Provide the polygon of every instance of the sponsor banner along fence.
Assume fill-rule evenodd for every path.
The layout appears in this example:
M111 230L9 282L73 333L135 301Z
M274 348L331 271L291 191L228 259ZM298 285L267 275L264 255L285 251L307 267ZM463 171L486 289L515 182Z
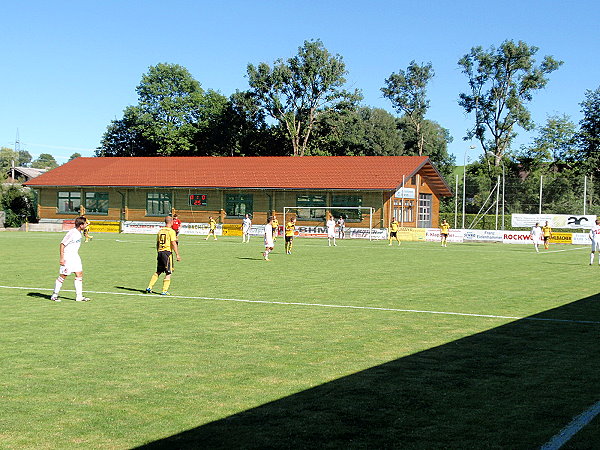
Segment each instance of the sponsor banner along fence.
M511 227L533 227L538 222L542 227L547 220L550 227L554 228L583 229L589 229L594 225L597 215L576 215L554 214L511 214Z
M90 221L89 229L90 233L102 232L106 232L119 233L120 231L120 221Z
M449 233L447 241L450 242L464 242L464 230L460 229L451 229ZM439 228L431 228L426 230L426 241L433 241L437 242L441 241L441 233Z
M495 242L503 242L504 236L504 232L500 230L470 230L464 230L463 236L464 241L472 241Z

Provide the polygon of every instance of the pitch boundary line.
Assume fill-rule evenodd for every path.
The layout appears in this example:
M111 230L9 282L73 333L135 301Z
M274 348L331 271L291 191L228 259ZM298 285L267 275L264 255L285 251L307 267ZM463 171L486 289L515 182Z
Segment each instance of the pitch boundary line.
M290 302L225 298L214 297L192 296L171 295L167 298L175 298L197 300L203 300L224 301L244 303L265 304L293 306L351 309L361 310L384 311L408 313L424 314L447 315L501 319L524 320L550 322L589 324L600 325L600 321L595 321L564 319L509 316L485 314L423 310L391 308L368 306L340 305L300 302ZM146 297L150 295L146 293L132 293L100 291L92 291L86 290L85 293L97 294ZM15 286L6 286L0 285L2 289L32 290L37 291L52 291L52 288L19 287ZM73 290L63 289L63 292L76 292Z
M600 414L600 400L588 409L574 418L569 424L542 446L540 450L557 450L570 440L574 435L590 423L596 416Z

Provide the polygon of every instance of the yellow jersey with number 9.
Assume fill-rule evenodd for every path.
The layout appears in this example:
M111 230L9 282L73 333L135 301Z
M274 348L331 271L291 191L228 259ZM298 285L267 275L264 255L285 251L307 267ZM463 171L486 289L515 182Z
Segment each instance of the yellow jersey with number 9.
M157 251L173 251L171 246L172 242L177 240L176 233L172 228L168 227L164 227L160 229L157 235Z

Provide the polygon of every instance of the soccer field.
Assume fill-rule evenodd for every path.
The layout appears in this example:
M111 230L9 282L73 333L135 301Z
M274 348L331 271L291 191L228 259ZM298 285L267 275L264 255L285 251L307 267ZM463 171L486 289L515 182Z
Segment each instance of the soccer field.
M408 242L388 247L387 241L344 240L330 248L324 239L295 239L293 255L286 255L280 237L269 262L262 261L263 239L255 238L247 245L240 238L222 237L215 241L196 236L180 236L181 262L176 264L168 297L143 293L156 266L155 236L97 234L92 242L80 246L84 267L84 291L92 302L74 302L73 274L64 283L61 304L48 300L58 272L58 248L62 233L0 233L3 251L0 296L0 448L180 448L501 448L522 449L541 448L578 416L600 402L600 266L589 266L589 249L558 245L537 255L531 245L451 244L442 249L438 243ZM566 448L599 448L600 419L588 417L586 424L568 443Z

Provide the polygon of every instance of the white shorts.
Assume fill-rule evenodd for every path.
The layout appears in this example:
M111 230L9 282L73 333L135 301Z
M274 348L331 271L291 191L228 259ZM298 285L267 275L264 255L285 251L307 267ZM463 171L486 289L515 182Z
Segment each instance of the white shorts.
M591 251L593 252L597 251L600 251L600 240L592 240L591 245Z
M81 258L77 255L65 260L65 266L60 266L59 273L62 275L68 276L72 273L83 272Z
M264 241L265 245L265 248L272 248L274 247L274 243L273 238L269 238L265 237Z

